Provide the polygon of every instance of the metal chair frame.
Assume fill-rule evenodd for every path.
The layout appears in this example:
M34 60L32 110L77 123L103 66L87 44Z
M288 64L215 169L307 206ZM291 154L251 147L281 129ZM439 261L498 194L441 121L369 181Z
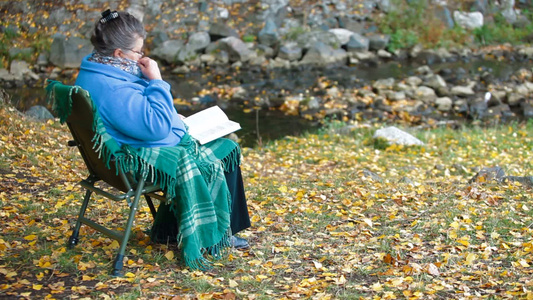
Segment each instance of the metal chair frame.
M86 190L77 220L67 245L70 250L78 244L81 225L86 225L119 242L120 246L113 263L111 275L116 276L123 276L123 261L127 245L139 205L141 195L145 198L152 214L155 218L156 210L151 197L165 201L165 197L161 193L161 188L144 180L133 174L126 174L115 167L115 162L111 161L109 169L104 161L94 149L92 140L94 136L93 124L92 101L86 98L88 94L81 88L72 92L72 110L66 122L74 140L69 142L69 146L77 146L89 172L89 176L78 183ZM123 231L112 230L86 216L87 209L89 208L93 193L115 201L126 201L129 207L129 214ZM101 181L111 186L117 192L109 192L95 184Z

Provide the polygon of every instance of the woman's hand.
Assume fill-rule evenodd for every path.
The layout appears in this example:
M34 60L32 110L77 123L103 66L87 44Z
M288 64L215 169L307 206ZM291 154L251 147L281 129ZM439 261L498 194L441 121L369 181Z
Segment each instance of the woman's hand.
M158 79L161 80L162 78L157 62L153 60L148 57L143 57L138 60L138 64L140 68L143 75L150 80Z

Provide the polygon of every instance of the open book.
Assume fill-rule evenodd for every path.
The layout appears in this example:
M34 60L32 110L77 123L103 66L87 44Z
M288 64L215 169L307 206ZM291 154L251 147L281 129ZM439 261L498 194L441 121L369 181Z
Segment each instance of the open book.
M242 128L239 123L229 120L227 116L219 106L213 106L192 115L183 120L185 124L189 127L189 134L200 142L200 144L204 144L216 139L222 137Z

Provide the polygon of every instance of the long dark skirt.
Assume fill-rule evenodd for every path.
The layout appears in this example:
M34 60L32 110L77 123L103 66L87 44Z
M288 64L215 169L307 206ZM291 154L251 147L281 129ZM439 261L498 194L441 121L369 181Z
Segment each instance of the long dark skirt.
M246 200L242 176L240 167L236 167L233 171L225 174L226 180L231 196L232 203L230 219L230 224L233 235L251 226ZM158 208L150 234L152 241L158 243L175 243L179 232L177 219L170 210L170 205L162 203Z

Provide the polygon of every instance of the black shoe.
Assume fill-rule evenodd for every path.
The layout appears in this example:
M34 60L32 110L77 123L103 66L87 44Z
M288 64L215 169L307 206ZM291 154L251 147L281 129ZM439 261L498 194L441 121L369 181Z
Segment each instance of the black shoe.
M247 249L251 247L250 246L247 240L236 236L231 236L231 246L236 249L241 250Z

